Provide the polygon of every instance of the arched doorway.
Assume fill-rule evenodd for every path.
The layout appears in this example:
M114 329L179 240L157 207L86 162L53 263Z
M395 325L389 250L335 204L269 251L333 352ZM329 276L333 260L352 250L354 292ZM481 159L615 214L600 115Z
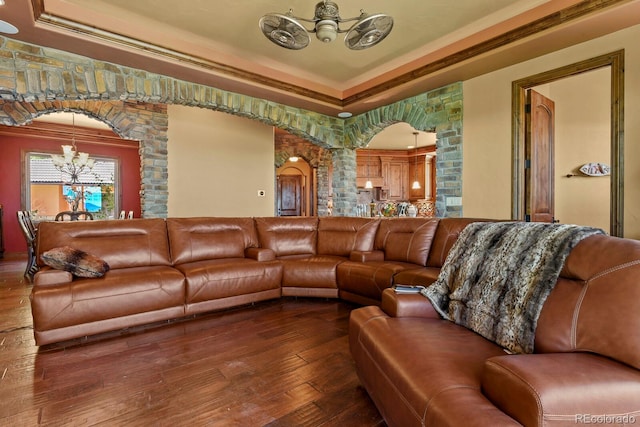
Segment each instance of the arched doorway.
M315 202L315 179L313 170L307 161L299 157L291 156L276 172L277 189L276 196L276 212L277 216L310 216L314 215L316 211Z
M418 131L408 123L398 122L387 127L373 137L365 148L356 149L357 175L356 179L358 191L358 214L367 216L371 214L372 202L377 206L374 215L381 214L381 205L398 204L411 204L416 207L420 216L433 216L435 212L436 184L436 132ZM401 210L392 208L393 214L399 214Z

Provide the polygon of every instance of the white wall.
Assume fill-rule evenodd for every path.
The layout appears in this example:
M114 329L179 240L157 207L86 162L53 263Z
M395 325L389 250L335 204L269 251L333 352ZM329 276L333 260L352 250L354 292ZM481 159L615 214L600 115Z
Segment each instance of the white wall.
M625 183L624 195L625 201L625 214L624 231L625 237L640 238L640 188L637 184L640 180L640 121L636 119L640 114L640 42L640 26L635 26L615 33L463 82L464 97L463 196L463 215L469 217L511 218L511 83L515 80L618 50L625 49L625 125L624 129Z
M259 122L219 112L193 107L168 105L168 187L169 191L168 212L169 217L216 216L274 216L274 183L275 177L273 128ZM258 189L267 192L265 197L258 197Z

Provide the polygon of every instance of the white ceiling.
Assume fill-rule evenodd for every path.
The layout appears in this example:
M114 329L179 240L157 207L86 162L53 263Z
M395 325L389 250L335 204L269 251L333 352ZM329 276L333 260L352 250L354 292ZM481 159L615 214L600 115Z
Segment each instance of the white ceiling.
M331 115L346 111L358 114L456 81L460 81L623 28L640 23L640 0L380 0L337 0L343 19L358 16L362 7L369 13L385 13L394 17L394 30L379 44L364 51L350 51L340 39L325 45L313 37L309 46L301 51L290 51L273 44L263 36L258 27L258 19L268 12L286 13L292 7L296 16L312 18L316 0L75 0L8 0L0 9L0 19L17 26L20 32L9 37L159 74Z

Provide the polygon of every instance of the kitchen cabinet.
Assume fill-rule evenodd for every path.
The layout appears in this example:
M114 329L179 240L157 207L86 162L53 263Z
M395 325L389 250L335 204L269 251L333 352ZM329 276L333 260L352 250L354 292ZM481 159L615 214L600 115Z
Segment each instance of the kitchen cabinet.
M407 161L390 161L388 164L388 173L384 175L387 185L387 198L390 200L408 200L408 191L410 187L409 178L409 165ZM384 162L383 164L383 170L384 168Z

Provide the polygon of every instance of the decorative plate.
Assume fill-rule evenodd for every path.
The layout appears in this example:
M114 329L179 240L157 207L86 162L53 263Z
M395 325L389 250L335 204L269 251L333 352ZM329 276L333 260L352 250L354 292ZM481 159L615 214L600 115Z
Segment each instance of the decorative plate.
M580 167L580 172L588 176L605 176L610 175L610 168L607 164L594 162L592 163L587 163Z

